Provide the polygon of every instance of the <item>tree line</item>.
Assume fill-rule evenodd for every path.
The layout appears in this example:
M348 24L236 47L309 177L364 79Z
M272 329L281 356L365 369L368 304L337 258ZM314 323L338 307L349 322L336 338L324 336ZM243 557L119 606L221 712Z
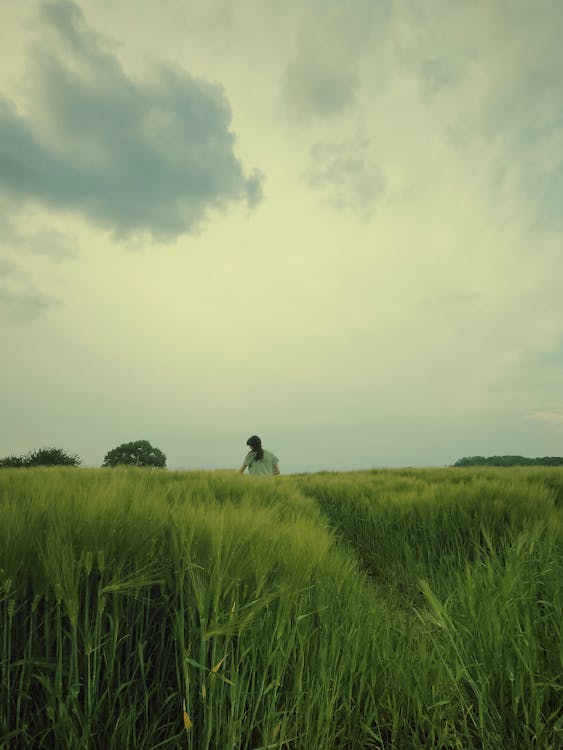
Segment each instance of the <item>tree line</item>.
M102 467L114 467L120 465L129 465L162 468L166 468L166 456L159 448L153 447L148 440L139 440L119 445L106 453ZM0 468L18 468L40 466L79 466L82 462L78 454L70 454L59 448L42 448L20 456L10 456L0 459ZM502 467L523 466L563 466L563 457L547 457L529 458L517 455L503 455L486 457L480 456L463 457L457 460L452 466L457 467L486 466Z
M106 453L102 467L114 467L120 465L146 466L158 468L166 468L166 455L159 449L152 446L148 440L139 440L122 444L112 449ZM8 456L0 459L0 468L20 468L40 466L79 466L82 462L78 454L70 454L59 448L42 448L20 456Z
M517 455L503 455L501 456L495 456L485 457L481 456L463 457L456 461L452 466L456 467L485 466L505 467L520 466L563 466L563 457L547 457L529 458Z

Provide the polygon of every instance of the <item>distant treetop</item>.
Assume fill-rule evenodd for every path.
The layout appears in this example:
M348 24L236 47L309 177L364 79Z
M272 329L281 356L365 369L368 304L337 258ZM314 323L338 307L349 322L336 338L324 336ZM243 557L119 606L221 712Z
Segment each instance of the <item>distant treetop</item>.
M23 456L10 456L0 459L0 467L7 468L21 468L39 466L77 466L81 464L81 460L77 454L69 454L59 448L46 447L38 450L32 451Z
M458 467L481 466L511 467L512 466L535 466L539 465L546 466L563 466L563 457L545 457L531 458L515 455L504 455L502 456L494 456L486 457L480 456L464 457L456 461L453 466Z
M152 446L147 440L138 440L131 442L122 444L107 452L104 459L103 467L113 467L121 465L148 466L158 468L166 468L166 455L159 449Z

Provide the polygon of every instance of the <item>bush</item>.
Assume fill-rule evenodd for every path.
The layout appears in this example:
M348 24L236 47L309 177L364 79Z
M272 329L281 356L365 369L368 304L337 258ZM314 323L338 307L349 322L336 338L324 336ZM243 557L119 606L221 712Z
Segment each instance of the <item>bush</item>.
M24 456L10 456L0 460L0 467L9 468L15 468L41 466L77 466L81 464L81 460L77 454L68 454L60 448L40 448L42 449L30 452Z
M25 466L76 466L80 465L81 461L77 454L68 454L60 448L44 448L31 452L25 457Z
M18 456L10 456L0 459L0 467L5 468L17 468L25 466L24 457Z
M166 456L160 449L153 447L147 440L140 440L132 442L125 443L107 452L102 467L114 467L120 465L125 465L146 466L158 468L166 468Z

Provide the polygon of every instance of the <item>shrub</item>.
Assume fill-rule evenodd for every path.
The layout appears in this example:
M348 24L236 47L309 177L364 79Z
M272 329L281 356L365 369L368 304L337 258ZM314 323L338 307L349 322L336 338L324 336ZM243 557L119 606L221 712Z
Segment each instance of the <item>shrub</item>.
M63 449L48 447L33 451L23 456L10 456L0 460L0 467L9 468L15 468L41 466L77 466L81 464L81 460L77 454L67 454Z
M10 456L0 459L0 467L7 468L17 468L25 466L24 457L18 456Z
M81 461L77 454L68 454L60 448L53 448L47 447L29 453L24 459L26 466L76 466L80 465Z

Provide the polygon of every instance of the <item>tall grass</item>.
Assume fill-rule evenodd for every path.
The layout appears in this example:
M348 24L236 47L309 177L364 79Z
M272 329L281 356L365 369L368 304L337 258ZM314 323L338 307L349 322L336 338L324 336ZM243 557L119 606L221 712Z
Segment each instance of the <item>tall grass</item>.
M18 469L0 472L0 748L187 748L191 750L381 748L558 748L561 743L561 513L557 505L563 472L471 470L388 472L253 479L220 473L153 472L149 470Z

